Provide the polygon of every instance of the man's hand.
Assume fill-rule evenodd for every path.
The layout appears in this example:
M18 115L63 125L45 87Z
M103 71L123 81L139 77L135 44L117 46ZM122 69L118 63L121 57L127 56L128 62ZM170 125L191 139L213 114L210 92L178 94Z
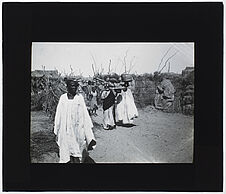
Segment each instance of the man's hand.
M93 146L97 145L96 144L96 141L94 140L92 140L88 146L88 151L91 150L93 150Z

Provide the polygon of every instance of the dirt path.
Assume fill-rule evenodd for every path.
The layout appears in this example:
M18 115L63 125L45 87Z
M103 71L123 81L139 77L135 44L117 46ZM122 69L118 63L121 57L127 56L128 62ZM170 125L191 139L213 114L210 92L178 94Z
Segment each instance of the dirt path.
M96 149L89 155L97 162L114 162L118 163L131 162L135 163L139 162L144 163L164 163L169 162L171 163L192 162L193 140L193 117L179 114L166 113L152 109L151 107L146 107L148 108L139 111L139 117L135 121L136 126L130 128L122 127L117 127L116 129L109 131L104 130L100 128L94 131L98 142ZM93 120L100 124L102 120L101 111L98 112L99 117L94 117Z
M96 163L167 163L165 162L174 163L192 162L193 148L193 117L180 114L166 113L152 109L152 107L147 107L144 109L138 109L139 116L135 121L136 126L130 128L124 127L118 127L112 130L105 130L101 127L102 119L102 111L100 108L97 113L98 117L93 117L94 127L94 132L97 142L95 150L91 151L90 155ZM52 126L42 112L32 112L32 128L31 137L39 136L39 133L48 135L48 142L52 142L52 146L47 146L50 150L43 154L39 159L33 160L33 162L58 162L58 157L56 153L56 146L53 139L50 139L53 135L51 130ZM42 144L45 145L45 140L43 140Z

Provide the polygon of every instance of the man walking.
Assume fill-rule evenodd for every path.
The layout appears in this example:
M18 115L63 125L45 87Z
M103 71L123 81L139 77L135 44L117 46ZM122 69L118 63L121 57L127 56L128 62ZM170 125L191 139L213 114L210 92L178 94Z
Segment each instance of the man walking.
M87 110L83 96L77 92L79 84L77 81L72 78L68 78L66 81L67 88L67 92L60 97L56 112L54 126L54 132L56 136L56 141L59 147L60 163L78 163L83 162L84 158L83 155L85 151L91 150L95 147L96 141L92 129L93 125L90 117Z

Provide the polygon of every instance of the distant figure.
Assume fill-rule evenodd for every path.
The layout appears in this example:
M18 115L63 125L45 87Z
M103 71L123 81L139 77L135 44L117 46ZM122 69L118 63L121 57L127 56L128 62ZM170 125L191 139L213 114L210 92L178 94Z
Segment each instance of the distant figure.
M116 122L120 125L129 125L133 124L134 120L134 118L138 117L138 113L134 100L131 90L128 88L129 84L128 82L125 82L124 86L125 88L119 93L117 98L121 99L119 101L119 102L116 106L115 112ZM121 94L121 98L120 96Z
M92 129L93 125L85 104L83 96L77 92L78 86L79 86L78 82L73 79L66 79L67 92L60 97L56 112L55 119L54 128L54 132L56 136L56 141L59 147L59 154L60 158L59 163L80 163L84 161L84 153L89 153L86 151L94 149L96 142Z
M162 109L162 99L163 101L162 94L163 92L162 87L161 89L158 85L157 87L154 100L154 105L156 109Z
M157 109L165 110L166 109L170 107L173 103L174 99L174 95L175 91L174 87L169 79L165 78L163 78L163 79L159 86L157 86L157 90L155 102L156 103L155 105ZM157 100L158 98L158 102L157 104ZM160 103L159 101L160 99Z
M91 113L95 116L97 116L96 111L98 109L97 102L97 92L95 88L96 87L92 87L92 89L90 93L90 99L91 97L90 106Z
M90 107L90 102L91 98L90 94L92 90L92 86L93 88L92 83L89 79L87 87L87 100L89 101L89 105Z
M105 84L105 87L101 95L101 99L103 100L103 128L106 130L112 130L116 126L114 121L113 110L114 105L115 101L115 96L112 90L109 89L108 84Z

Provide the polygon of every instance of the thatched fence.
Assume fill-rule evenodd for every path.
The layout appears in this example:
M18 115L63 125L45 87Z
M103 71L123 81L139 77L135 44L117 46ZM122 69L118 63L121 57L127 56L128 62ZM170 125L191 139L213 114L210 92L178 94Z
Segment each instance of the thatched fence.
M174 112L188 114L194 114L194 70L189 69L189 71L185 71L181 74L169 73L163 73L159 75L154 74L133 75L132 90L134 96L135 102L138 108L143 108L149 105L154 106L154 100L156 92L156 88L159 83L163 77L167 77L172 83L175 89L174 100L172 107L168 108L167 112ZM56 74L55 76L42 75L37 77L34 74L31 78L31 110L43 110L53 119L55 115L56 107L58 103L59 98L62 94L66 92L66 86L61 76Z
M163 77L167 77L172 83L175 89L174 100L172 106L166 111L171 112L181 112L185 114L193 114L194 110L194 71L192 71L188 73L183 75L184 74L167 73L163 73L157 76L155 75L150 74L138 75L139 76L133 75L135 82L133 89L133 92L136 105L141 108L150 105L154 106L154 101L156 88L158 84L159 84Z

